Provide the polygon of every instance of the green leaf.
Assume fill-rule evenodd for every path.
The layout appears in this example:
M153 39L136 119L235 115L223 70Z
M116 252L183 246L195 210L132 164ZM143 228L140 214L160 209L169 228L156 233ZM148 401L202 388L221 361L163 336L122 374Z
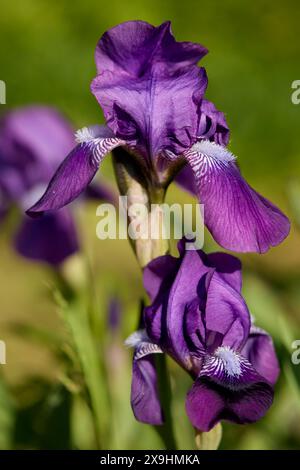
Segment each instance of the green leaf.
M72 335L84 377L89 396L94 418L95 430L98 447L107 448L110 436L110 410L111 406L109 397L108 386L108 380L103 361L101 361L101 352L100 345L96 344L92 329L90 324L88 312L85 306L78 299L70 304L61 301L61 311L67 325Z
M0 376L0 449L10 449L12 446L12 441L15 419L15 411L13 401L5 384Z

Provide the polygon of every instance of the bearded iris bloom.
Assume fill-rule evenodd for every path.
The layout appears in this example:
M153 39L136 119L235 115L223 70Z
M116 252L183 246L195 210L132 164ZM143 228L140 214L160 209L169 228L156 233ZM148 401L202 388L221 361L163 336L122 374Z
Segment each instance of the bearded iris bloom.
M0 120L0 216L2 221L14 204L23 212L37 197L45 191L49 179L65 154L71 150L74 145L74 135L73 130L67 121L54 109L41 106L30 106L9 112ZM27 258L46 262L55 267L79 249L76 229L70 208L64 208L56 212L51 211L43 218L33 220L28 217L23 217L14 239L14 243L18 252ZM98 197L108 197L108 192L105 188L97 187L92 190Z
M223 248L243 252L265 252L272 246L279 244L289 233L289 221L273 204L253 190L241 176L234 157L226 148L229 140L229 131L224 115L210 102L205 99L207 80L205 69L197 66L198 61L208 52L202 45L189 42L176 42L171 32L169 21L157 27L142 21L131 21L116 26L104 34L97 45L95 56L98 74L92 83L91 89L103 110L107 125L84 128L76 133L78 144L65 159L51 180L47 190L40 200L27 212L31 215L61 208L73 200L85 189L96 173L105 155L115 148L120 146L126 149L125 158L136 159L146 175L150 185L166 186L179 171L178 179L186 187L195 189L205 210L205 223L215 239Z
M135 333L128 338L127 345L134 347L133 373L131 397L132 407L136 418L141 422L158 425L163 423L163 411L160 405L154 356L160 353L165 353L169 355L190 374L194 382L186 397L186 410L192 424L201 431L208 431L222 419L242 424L254 422L261 418L272 404L273 396L273 388L279 373L279 367L271 338L265 331L253 326L246 304L241 294L241 266L239 260L232 256L224 253L205 254L201 251L185 251L185 245L183 240L179 245L180 257L176 258L166 255L151 261L144 271L144 285L153 303L144 310L144 329Z

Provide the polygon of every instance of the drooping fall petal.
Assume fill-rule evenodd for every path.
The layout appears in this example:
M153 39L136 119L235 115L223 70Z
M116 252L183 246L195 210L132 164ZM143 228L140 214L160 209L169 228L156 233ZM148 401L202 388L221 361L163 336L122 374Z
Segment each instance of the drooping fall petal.
M204 213L205 223L216 241L226 249L242 252L255 252L264 253L272 246L276 246L284 240L290 231L290 224L288 219L279 209L249 186L247 182L243 179L234 161L234 157L226 148L207 141L200 141L184 154L195 175L199 199L204 206Z

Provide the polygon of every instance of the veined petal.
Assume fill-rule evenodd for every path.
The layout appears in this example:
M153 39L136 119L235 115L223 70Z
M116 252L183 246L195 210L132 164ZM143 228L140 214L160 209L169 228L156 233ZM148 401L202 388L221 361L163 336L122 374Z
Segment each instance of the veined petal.
M269 384L262 381L254 384L247 388L237 391L227 390L209 381L200 378L195 381L186 398L186 408L187 414L194 427L202 431L206 432L210 430L222 419L228 420L239 424L243 424L255 422L263 417L271 405L273 400L273 391Z
M161 349L155 344L150 341L146 334L145 330L139 330L131 335L124 344L135 348L133 363L132 381L131 390L131 405L135 416L138 421L148 424L155 425L163 424L163 414L159 397L157 377L156 369L153 354L158 353L162 353Z
M205 359L199 375L191 389L188 393L186 401L186 407L187 413L193 425L197 428L203 431L209 431L220 419L226 419L241 424L254 422L261 418L272 404L273 396L273 390L271 386L253 367L246 359L235 351L227 347L219 347L212 355L208 355Z
M226 346L222 346L217 348L213 354L206 356L203 366L200 372L199 377L205 378L225 388L232 390L238 390L243 389L263 380L264 380L253 367L248 360L232 349Z
M134 356L137 360L142 358L150 354L157 353L162 353L161 348L156 344L152 342L150 338L149 338L145 329L141 329L134 332L127 338L125 342L125 346L134 348L135 352Z
M222 413L225 407L225 400L223 396L207 384L198 380L193 384L186 397L186 412L193 426L197 429L204 432L211 430L222 417Z
M156 68L152 70L151 75L133 76L126 72L116 74L108 70L97 76L92 82L91 89L103 110L108 125L116 136L127 141L129 145L133 145L145 159L157 158L160 152L167 149L178 155L191 146L196 141L198 120L197 109L207 87L207 77L204 69L194 66L187 69L172 71L166 69Z
M95 126L90 128L85 128L77 132L76 137L79 143L71 152L61 164L52 178L45 193L37 203L27 211L27 214L34 217L46 211L59 209L74 200L87 186L91 181L97 171L102 160L106 154L116 147L122 145L123 141L115 137L109 129L105 126Z
M196 180L200 202L204 204L205 222L208 228L217 242L226 249L242 252L266 252L269 248L282 242L289 232L290 226L289 220L279 209L249 186L242 177L235 163L235 158L226 148L205 140L195 144L189 151L185 152L185 156L194 172Z

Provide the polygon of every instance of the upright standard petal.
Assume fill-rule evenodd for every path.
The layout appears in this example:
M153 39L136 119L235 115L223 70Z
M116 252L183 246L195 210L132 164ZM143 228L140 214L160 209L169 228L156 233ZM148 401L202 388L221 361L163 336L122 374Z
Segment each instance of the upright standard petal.
M186 317L186 306L195 299L199 299L199 303L204 303L206 291L202 297L202 292L199 292L199 283L205 283L206 278L212 275L214 270L204 264L199 253L201 253L194 250L186 251L183 257L178 271L169 294L167 310L165 314L165 320L168 338L168 347L175 359L180 363L188 367L190 366L189 353L189 347L184 336L184 324ZM199 308L204 307L201 304Z
M72 201L86 188L93 178L98 169L103 157L113 149L123 143L120 139L116 138L108 128L104 126L96 126L89 128L85 128L77 132L76 136L79 143L71 152L62 163L52 178L45 193L37 203L27 211L27 214L33 217L46 211L59 209Z
M237 350L241 349L244 345L248 337L250 329L250 315L246 304L240 293L229 284L215 271L209 280L207 288L207 295L205 309L205 324L207 335L207 347L214 348L222 344ZM217 332L219 344L215 344L216 336Z
M274 205L252 189L242 177L234 161L235 157L225 148L205 140L194 145L189 151L185 152L185 156L195 175L200 202L204 204L205 222L208 228L217 242L226 249L242 252L256 252L265 253L270 247L281 243L288 234L290 229L290 223L286 216Z
M188 69L170 71L157 67L153 69L150 75L143 75L139 77L135 77L124 71L117 74L110 71L106 71L97 76L92 82L91 89L102 108L108 125L117 137L126 141L132 146L146 159L156 159L160 152L166 149L178 155L188 148L196 141L198 121L197 109L207 87L207 77L204 69L194 66Z
M233 288L239 292L241 292L242 285L242 281L241 268L242 268L241 261L236 257L226 253L217 252L215 253L211 253L207 255L207 261L206 263L210 266L215 267L218 274L221 278Z
M189 355L189 348L192 342L199 350L204 346L199 343L201 337L194 338L193 327L196 335L201 334L203 343L206 334L210 347L217 347L224 341L229 346L240 348L245 342L248 336L250 328L250 316L246 305L240 293L241 285L240 263L238 259L228 254L218 253L207 255L200 250L185 251L185 239L178 243L180 258L168 256L161 257L149 263L144 272L144 285L152 301L152 305L146 308L144 317L148 333L153 341L157 342L179 362L187 366L187 359ZM207 333L201 332L203 321Z
M175 258L170 255L166 255L157 258L151 261L145 268L143 274L143 281L146 291L153 302L158 295L161 289L165 291L170 287L174 277L178 269L180 261L179 258Z
M137 77L144 75L156 65L159 64L173 70L195 64L208 52L206 48L199 44L188 42L176 42L171 30L171 26L170 22L166 22L157 27L155 27L143 21L129 21L118 25L106 32L99 41L96 48L95 57L98 73L108 70L117 73L125 71Z

